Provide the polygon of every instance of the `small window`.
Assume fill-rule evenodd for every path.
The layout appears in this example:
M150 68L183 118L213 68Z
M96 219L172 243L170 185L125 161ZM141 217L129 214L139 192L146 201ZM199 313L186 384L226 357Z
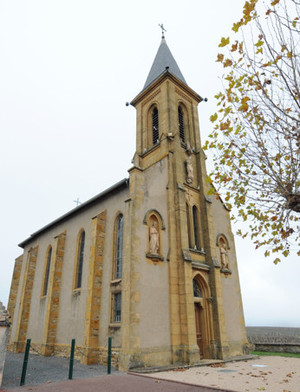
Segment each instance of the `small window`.
M184 114L182 109L180 105L178 108L178 120L179 132L180 138L183 143L185 143L185 137L184 120Z
M159 122L158 109L155 107L152 112L152 139L153 145L157 144L159 141Z
M193 214L193 223L194 233L195 249L201 250L200 249L200 236L199 229L198 216L198 212L196 206L193 206L192 212Z
M50 273L50 269L52 253L52 248L51 245L48 249L46 257L46 265L44 278L43 289L42 295L45 296L47 295L48 289L49 277Z
M121 322L121 303L122 295L120 291L119 293L112 294L112 322L116 322L117 323Z
M202 298L203 296L201 288L199 283L195 278L193 281L193 289L194 297L198 298Z
M116 241L115 258L115 278L118 279L122 277L122 263L123 243L123 223L124 219L122 213L117 219Z
M75 289L80 288L81 288L82 282L83 262L84 257L85 237L85 233L83 230L80 234L78 245L77 262L76 272L75 285Z

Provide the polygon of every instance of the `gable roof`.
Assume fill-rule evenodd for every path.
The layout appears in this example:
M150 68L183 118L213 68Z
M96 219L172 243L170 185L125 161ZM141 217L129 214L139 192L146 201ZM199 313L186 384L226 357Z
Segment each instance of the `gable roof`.
M113 194L121 191L121 190L129 187L129 179L125 178L124 179L100 193L92 198L76 207L62 216L43 227L37 231L30 235L30 237L21 242L18 246L24 248L28 244L35 239L41 234L47 231L57 225L63 222L85 210L91 206L97 203L107 197Z
M163 37L149 73L146 81L144 87L144 89L157 79L161 74L167 70L170 72L180 80L186 84L187 84L173 56L168 46L164 37Z

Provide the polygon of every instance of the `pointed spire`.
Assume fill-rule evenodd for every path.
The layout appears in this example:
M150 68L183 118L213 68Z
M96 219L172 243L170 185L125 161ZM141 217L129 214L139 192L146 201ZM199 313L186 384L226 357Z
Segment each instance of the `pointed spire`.
M164 34L165 29L164 29L163 25L159 25L162 30L162 38L161 43L149 73L145 84L144 89L147 87L163 73L167 70L183 82L187 84L173 56L166 42Z

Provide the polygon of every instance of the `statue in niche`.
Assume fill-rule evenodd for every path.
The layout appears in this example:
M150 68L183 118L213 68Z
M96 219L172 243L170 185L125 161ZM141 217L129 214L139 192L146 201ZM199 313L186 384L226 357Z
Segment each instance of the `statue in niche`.
M221 267L223 269L229 269L228 253L227 248L227 247L224 241L221 241L220 244L220 249Z
M193 182L194 177L192 161L192 149L190 145L189 141L187 141L186 146L186 152L188 156L189 157L185 160L186 172L186 180L189 184Z
M191 156L187 158L185 162L186 166L186 173L187 175L186 180L189 184L193 182L194 175L193 173L193 169L192 160Z
M158 223L156 220L152 220L152 222L150 228L149 248L149 252L152 254L158 254L159 248L159 240Z

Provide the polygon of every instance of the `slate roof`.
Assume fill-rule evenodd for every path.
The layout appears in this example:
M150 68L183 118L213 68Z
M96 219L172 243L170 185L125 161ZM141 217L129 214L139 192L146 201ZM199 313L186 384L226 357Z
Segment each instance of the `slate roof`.
M187 84L174 58L168 46L164 37L163 37L155 58L149 73L145 84L144 89L157 79L162 73L166 71L166 67L169 67L168 70L170 72L180 80L186 84Z
M129 187L129 179L125 178L124 179L100 193L92 198L76 207L59 218L53 221L32 234L31 233L30 237L18 244L19 247L23 248L29 243L37 237L37 236L58 224L62 223L71 217L88 208L103 199L107 197L116 192L120 192L121 190Z

